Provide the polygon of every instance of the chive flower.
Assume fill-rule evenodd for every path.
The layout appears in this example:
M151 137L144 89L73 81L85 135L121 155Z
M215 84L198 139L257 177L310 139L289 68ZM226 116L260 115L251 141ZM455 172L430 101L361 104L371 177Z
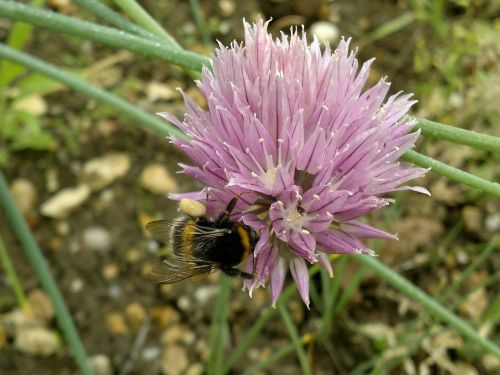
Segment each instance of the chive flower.
M328 254L374 254L361 240L368 238L398 239L393 235L366 224L359 218L392 202L387 193L407 189L429 194L425 188L404 185L407 181L423 176L427 170L398 162L401 155L413 146L419 135L419 130L412 132L416 122L405 115L415 102L409 94L396 94L386 98L390 85L384 78L371 87L364 89L373 59L359 65L354 52L349 49L349 40L342 40L333 52L327 43L322 51L316 38L309 46L305 33L293 29L290 37L284 34L275 41L267 31L268 22L259 21L251 24L244 22L245 38L244 43L233 42L229 48L220 44L213 57L211 69L204 67L198 86L207 101L208 110L203 110L183 92L186 111L183 121L168 113L159 113L188 135L192 141L172 137L171 141L191 160L192 165L181 164L182 171L205 185L202 191L173 195L174 200L186 197L207 203L207 213L217 216L234 196L240 197L231 217L253 228L260 235L253 254L244 266L247 273L256 270L255 279L243 281L251 294L254 288L270 282L273 306L281 294L288 268L304 302L309 307L309 286L308 265L317 262L332 276Z

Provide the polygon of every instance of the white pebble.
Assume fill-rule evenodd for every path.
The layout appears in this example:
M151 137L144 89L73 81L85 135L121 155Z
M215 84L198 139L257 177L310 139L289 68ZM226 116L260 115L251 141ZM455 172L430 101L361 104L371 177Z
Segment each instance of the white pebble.
M337 42L340 34L339 30L337 26L330 22L324 21L319 21L312 24L309 30L312 34L316 36L319 42L326 42L333 43Z
M15 340L15 347L19 350L23 352L35 355L47 356L55 353L60 348L60 343L56 335L47 329L42 327L32 327L34 328L20 330L17 334Z
M112 238L110 233L107 229L100 227L91 227L86 229L83 233L83 242L87 248L94 251L103 252L108 252L112 247Z

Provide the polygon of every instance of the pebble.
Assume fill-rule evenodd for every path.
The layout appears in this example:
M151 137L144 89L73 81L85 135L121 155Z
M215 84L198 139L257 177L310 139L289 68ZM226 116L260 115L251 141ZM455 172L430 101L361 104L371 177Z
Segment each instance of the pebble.
M210 300L214 300L217 295L219 292L219 286L217 285L211 285L207 286L203 286L196 289L194 293L194 297L198 304L202 306L206 305Z
M119 267L116 263L113 263L109 264L105 264L102 270L102 275L104 279L108 280L112 280L116 278L118 276L119 272Z
M51 320L54 316L54 309L51 301L47 294L43 291L39 289L35 289L29 293L27 299L32 313L34 317L43 321L47 321Z
M13 103L13 107L17 110L28 113L35 116L40 116L46 113L47 109L47 104L43 98L39 95L32 94L17 100Z
M4 348L6 346L7 340L4 328L2 324L0 324L0 349Z
M465 226L468 231L474 233L481 231L482 227L482 214L481 210L477 207L471 206L465 206L462 210L462 216L464 220Z
M12 183L10 189L13 197L17 205L21 212L25 216L30 213L33 209L37 199L37 192L33 184L29 180L22 178L16 178Z
M197 217L198 216L204 216L206 213L206 206L199 202L191 199L186 198L182 198L179 203L179 207L178 205L179 210L191 216Z
M181 324L176 324L166 329L163 333L160 340L163 345L167 345L181 342L186 334L188 332L189 332L186 326Z
M108 252L112 247L113 243L111 235L109 231L105 228L97 226L89 227L90 228L85 229L82 236L84 245L90 250L98 252Z
M188 375L200 375L204 374L204 365L198 362L193 364L187 369L187 370L185 374Z
M192 306L192 304L188 296L180 296L182 297L178 298L177 303L179 308L184 311L187 311L191 310Z
M223 17L227 17L231 16L234 12L236 8L236 5L233 0L220 0L219 2L219 6L221 13L221 14Z
M103 156L92 159L85 163L82 170L82 181L88 185L93 190L99 190L107 186L117 179L125 175L130 168L131 163L130 158L126 153L115 152L111 152Z
M142 305L136 302L127 305L125 310L125 314L128 322L132 329L137 329L141 327L146 317L146 312Z
M107 292L109 297L113 299L119 299L122 295L122 290L120 286L120 285L115 283L109 287Z
M124 317L123 314L119 313L111 313L107 315L106 319L107 327L110 332L115 335L122 335L127 334L129 330Z
M86 201L90 194L90 190L88 186L84 185L80 185L76 187L63 189L50 198L41 205L40 212L45 216L56 219L62 219Z
M23 352L35 355L47 356L55 353L60 348L60 343L56 335L46 328L40 327L35 327L28 329L23 329L18 332L15 339L15 347L19 350Z
M178 345L172 345L167 347L166 347L162 354L162 362L161 366L162 370L165 375L178 375L183 374L188 367L189 363L188 358L186 352L184 348Z
M147 96L149 101L153 102L159 100L170 100L176 98L178 95L177 91L175 90L169 85L157 82L151 82L146 86L146 90Z
M180 321L180 314L171 306L166 306L162 307L154 307L152 310L152 319L156 325L162 328L167 327Z
M315 35L320 43L327 42L331 44L335 43L339 40L340 32L337 26L330 22L324 21L317 21L311 25L309 30L311 34Z
M20 309L15 309L0 316L0 325L3 328L5 336L10 338L16 336L17 332L23 329L28 329L40 326L40 322L35 319L31 314L28 315L24 310Z
M95 375L111 375L113 374L113 370L110 358L104 354L98 354L91 356L89 360L90 364Z
M487 230L494 233L500 231L500 213L496 213L487 216L485 222L485 226Z
M143 349L141 353L141 356L144 361L150 362L156 360L160 355L160 348L158 347L147 347Z
M70 283L70 291L73 293L79 293L83 288L84 284L83 280L79 278L74 278Z
M156 194L166 194L176 192L178 191L178 185L176 181L169 173L165 166L157 163L148 166L143 170L140 176L140 182L143 188L152 192Z

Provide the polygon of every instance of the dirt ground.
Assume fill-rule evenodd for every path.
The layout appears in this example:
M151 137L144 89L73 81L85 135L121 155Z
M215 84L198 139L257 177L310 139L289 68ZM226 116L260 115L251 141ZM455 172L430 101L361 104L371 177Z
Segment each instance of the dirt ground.
M200 187L191 179L177 173L179 162L187 162L166 140L138 128L112 110L62 87L36 98L46 105L39 115L43 127L55 141L50 150L11 149L3 171L11 184L18 181L26 218L62 292L87 351L100 374L203 374L208 354L207 338L219 274L212 275L207 279L160 287L145 279L156 258L158 246L142 229L147 220L177 216L176 204L165 197L168 191L186 192ZM456 72L441 67L433 58L449 52L438 27L422 17L394 33L378 39L369 32L413 9L412 1L346 1L322 2L248 1L219 0L201 3L214 37L225 43L242 38L241 17L251 19L259 13L274 19L269 28L275 33L297 23L304 23L307 30L320 20L332 20L341 35L353 36L352 44L361 46L358 56L361 60L376 56L372 82L387 74L393 84L391 91L415 92L420 102L412 113L498 135L498 113L478 115L477 101L484 98L480 79L474 74L478 69L498 80L498 68L486 57L460 51ZM416 335L433 329L437 333L417 345L400 364L384 367L384 354L409 346L405 331L423 310L368 272L347 305L336 315L335 328L328 345L314 344L306 348L317 374L368 373L357 366L371 359L383 365L374 373L411 374L412 368L432 374L489 374L498 364L490 356L479 354L457 334L429 318L417 322ZM499 202L431 173L420 184L431 189L432 198L412 193L396 194L398 205L369 217L369 221L399 234L400 242L377 242L380 258L433 296L458 277L500 229ZM175 87L180 87L197 96L192 83L181 70L167 64L37 29L26 50L51 62L75 68L91 68L89 79L151 113L168 111L182 115L183 105ZM77 369L58 328L53 311L2 210L0 232L27 296L35 307L36 323L26 322L3 272L0 276L0 319L4 322L0 335L0 374L77 374ZM493 255L477 269L447 303L479 329L484 328L484 315L497 298L498 284L490 281L500 267L500 259ZM149 0L141 3L187 48L208 54L197 32L188 2L173 1L162 3ZM427 139L420 146L425 153L495 181L500 174L498 156ZM241 289L241 280L234 279L229 314L228 353L271 302L266 290L258 290L251 299ZM264 329L232 373L237 374L291 341L281 320L273 319ZM444 21L489 25L499 10L482 3L465 9L456 2L445 3ZM15 332L26 323L42 327L56 338L53 351L46 356L20 344ZM93 186L70 213L48 218L46 202L66 188L81 187L82 181ZM288 302L294 320L302 334L317 330L321 316L314 306L307 311L297 295ZM104 157L118 173L109 182L88 174L92 160ZM293 353L261 374L300 374L299 362ZM50 7L63 13L93 19L67 2L49 1ZM350 260L342 285L346 288L360 265ZM5 37L9 24L2 20L0 38ZM438 360L432 356L437 347L444 350ZM145 175L161 181L152 187ZM0 146L10 148L11 141L3 139ZM319 275L313 280L321 292Z

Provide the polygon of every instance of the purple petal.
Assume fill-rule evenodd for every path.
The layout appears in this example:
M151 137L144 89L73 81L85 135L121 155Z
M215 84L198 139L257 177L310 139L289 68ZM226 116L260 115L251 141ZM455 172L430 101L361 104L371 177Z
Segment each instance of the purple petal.
M271 273L271 286L272 302L272 306L275 307L277 300L280 295L283 288L286 275L286 267L285 260L280 256L276 265Z
M290 262L290 268L292 276L297 286L300 295L309 310L310 303L309 296L309 279L308 268L304 260L298 257L294 257Z

